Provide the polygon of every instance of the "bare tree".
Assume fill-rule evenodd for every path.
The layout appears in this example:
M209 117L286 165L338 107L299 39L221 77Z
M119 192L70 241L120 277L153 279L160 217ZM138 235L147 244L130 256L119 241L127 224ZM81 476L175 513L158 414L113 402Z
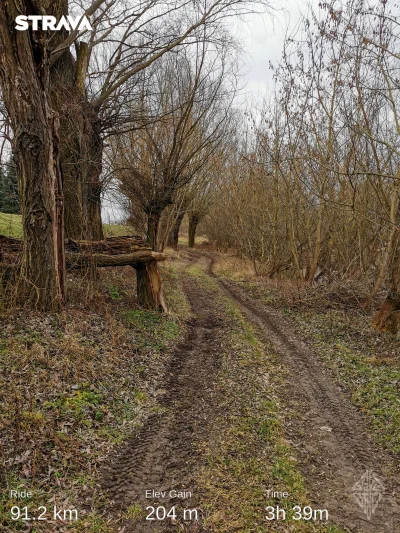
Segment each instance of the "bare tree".
M154 72L155 97L143 98L143 115L149 114L162 116L160 120L145 125L140 129L120 136L115 143L115 173L121 183L122 190L133 202L139 201L148 221L147 236L153 248L157 247L158 232L161 215L166 208L174 203L176 192L189 183L201 172L223 141L229 126L231 114L229 109L235 90L235 78L230 71L231 66L222 50L207 51L206 43L202 43L194 50L182 50L179 54L166 57ZM176 76L177 71L181 74Z
M238 0L216 0L192 3L158 2L153 1L89 0L12 0L0 6L0 49L1 89L13 135L13 147L19 174L25 246L23 272L29 299L43 309L57 309L64 300L63 215L64 207L67 235L76 237L102 238L100 204L102 189L101 176L104 137L125 124L124 111L135 96L132 90L135 78L168 52L185 44L196 43L208 26L211 40L227 39L225 20L231 16L239 16L263 4ZM58 19L69 12L90 17L93 31L65 30L56 32L30 29L22 33L14 30L16 15L52 15Z
M164 55L179 47L203 40L207 27L207 38L213 42L230 40L228 21L249 12L264 9L268 4L263 0L252 2L245 0L205 0L193 3L167 1L162 4L153 0L130 2L98 0L91 5L85 0L75 2L64 0L65 8L92 14L93 31L88 35L80 36L77 31L71 33L61 42L55 40L50 59L57 96L57 105L62 121L63 150L61 154L61 162L65 176L65 187L66 233L70 237L102 238L102 231L100 207L102 188L102 156L104 139L117 131L129 129L128 125L132 120L132 108L137 104L135 87L138 76ZM75 44L75 53L70 47Z

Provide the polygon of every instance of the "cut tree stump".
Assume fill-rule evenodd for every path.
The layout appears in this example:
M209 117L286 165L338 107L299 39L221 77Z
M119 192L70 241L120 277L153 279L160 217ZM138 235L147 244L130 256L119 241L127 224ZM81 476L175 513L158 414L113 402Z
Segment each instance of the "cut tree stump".
M138 301L140 301L142 306L148 308L153 308L156 310L160 310L167 311L163 293L163 285L160 273L157 267L157 263L154 261L148 262L138 263L136 267L137 283L137 287Z
M167 311L163 291L163 285L157 262L165 260L167 256L158 252L154 252L142 238L137 236L109 237L101 241L81 241L69 239L65 241L66 263L68 269L82 269L90 267L104 267L131 266L136 270L138 303L142 306L149 309ZM3 271L8 273L19 266L22 258L23 244L22 240L0 235L0 266Z

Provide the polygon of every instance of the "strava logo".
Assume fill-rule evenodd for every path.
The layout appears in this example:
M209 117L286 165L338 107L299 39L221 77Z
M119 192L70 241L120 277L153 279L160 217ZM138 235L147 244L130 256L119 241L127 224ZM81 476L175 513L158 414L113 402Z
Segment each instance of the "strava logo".
M43 16L33 15L27 16L21 15L16 17L15 21L16 23L15 29L19 31L27 31L31 25L33 31L43 30L44 31L48 30L59 31L63 28L67 30L92 30L92 27L87 17L80 16L74 19L72 16L62 16L58 22L54 16Z

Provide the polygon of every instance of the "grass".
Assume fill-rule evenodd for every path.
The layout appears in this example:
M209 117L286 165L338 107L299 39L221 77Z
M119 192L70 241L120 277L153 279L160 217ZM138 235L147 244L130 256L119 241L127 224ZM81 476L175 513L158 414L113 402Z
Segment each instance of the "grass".
M244 318L232 300L222 293L217 283L196 266L191 266L185 272L202 285L203 290L210 293L210 299L217 307L218 316L226 316L228 329L221 339L221 348L223 355L223 366L218 378L217 386L220 392L220 410L225 414L214 423L217 433L211 443L204 443L198 452L206 457L206 463L197 481L206 518L204 525L216 533L225 533L229 531L239 531L243 533L262 533L267 526L265 506L278 505L287 511L286 521L272 521L274 531L294 531L298 532L343 533L343 529L334 525L292 520L294 506L299 505L303 507L310 503L304 480L298 467L294 451L285 439L283 421L280 414L282 410L275 391L279 383L285 379L285 373L276 354L258 340L253 329ZM266 489L289 492L288 499L271 500L266 497Z
M154 353L161 353L174 341L178 338L181 333L181 328L178 322L170 315L162 315L158 313L139 309L130 311L126 311L123 315L129 327L135 331L135 339L138 346L142 348L148 348Z
M13 214L0 213L0 234L3 235L16 238L22 238L22 230L21 215ZM103 226L105 237L118 236L129 235L133 234L132 228L128 226L116 224L104 224Z
M115 533L115 528L105 519L100 517L94 513L90 513L85 519L78 522L69 528L69 532L73 530L76 533Z
M170 314L176 317L180 321L188 319L191 313L190 307L186 299L183 291L180 285L180 279L181 275L178 267L174 263L168 262L158 263L164 284L169 288L165 292L166 303Z
M88 284L87 280L77 278L76 300L60 315L44 315L15 309L12 315L0 313L0 389L1 393L0 432L1 436L0 461L1 484L5 489L0 500L0 530L9 533L25 530L19 523L11 521L10 510L15 503L9 499L9 490L23 487L34 492L32 508L47 504L52 497L61 502L68 499L70 508L82 509L81 498L95 483L99 463L115 445L120 443L144 422L145 418L159 409L155 393L163 376L163 366L183 332L183 327L175 312L163 315L137 308L133 296L134 278L130 268L106 274L100 273L99 279L91 282L91 300L87 304L78 283ZM70 526L74 532L110 533L110 523L95 512L88 514L82 510L82 519ZM165 277L166 290L177 303L184 299L177 279L172 275Z
M11 237L18 238L22 237L22 230L21 217L20 215L0 213L0 234L5 235Z
M354 404L370 418L376 441L381 443L390 451L400 455L400 404L399 400L400 382L400 362L397 350L398 340L386 334L374 332L368 323L366 331L365 317L349 316L344 312L332 311L328 313L312 313L308 311L291 313L302 329L307 334L325 363L333 372L336 379L349 393Z
M132 235L134 233L133 229L129 226L125 225L113 224L103 224L103 228L105 237L120 236Z
M323 361L333 372L335 379L348 394L351 400L369 419L375 440L392 453L400 455L400 404L399 400L400 382L400 335L395 336L374 330L371 324L371 317L361 312L357 302L362 300L362 296L357 293L358 288L356 284L344 285L338 301L337 285L317 287L304 286L298 289L289 281L276 282L259 278L246 279L241 261L221 254L214 270L232 280L241 280L240 287L265 304L278 308L296 325L300 336L306 335ZM334 308L327 308L328 304Z

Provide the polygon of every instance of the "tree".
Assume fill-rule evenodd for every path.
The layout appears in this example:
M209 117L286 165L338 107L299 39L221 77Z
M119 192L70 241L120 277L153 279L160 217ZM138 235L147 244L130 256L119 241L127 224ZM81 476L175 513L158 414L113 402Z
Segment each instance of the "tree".
M387 297L382 307L374 318L374 323L379 329L397 332L400 324L400 258L399 243L400 205L399 201L400 181L399 161L400 151L400 118L398 72L400 56L398 52L400 20L398 14L392 13L387 9L386 2L374 5L349 1L339 8L333 2L329 7L329 17L330 23L327 27L326 38L334 42L339 40L344 43L347 61L351 64L350 79L350 87L356 91L357 101L356 105L358 120L353 125L354 130L362 140L368 152L363 170L367 171L373 182L375 193L381 202L387 227L381 263L376 280L366 305L369 309L373 298L387 278L389 286Z
M147 217L147 236L152 248L157 250L159 225L162 213L168 206L173 205L177 192L191 182L204 168L217 150L229 130L231 114L229 109L235 90L235 80L231 78L230 66L222 50L208 52L205 41L194 50L182 49L180 53L166 57L159 62L153 73L154 87L151 98L143 98L143 115L160 116L159 120L139 125L137 130L119 136L114 145L114 172L121 184L121 190L133 202L139 202L143 211Z
M398 73L400 56L398 52L400 21L397 13L389 12L386 2L374 4L350 0L325 4L318 14L309 11L303 20L301 34L286 39L281 62L275 70L276 90L271 103L266 101L264 108L253 113L248 127L240 129L242 138L251 142L234 143L206 225L208 234L222 248L232 247L253 260L255 270L271 276L291 275L313 284L322 271L334 278L356 278L361 280L365 291L359 300L368 310L382 287L388 296L373 321L378 328L396 332L400 323L400 196L400 126Z
M64 12L72 7L80 13L84 12L92 17L93 31L88 35L81 36L74 30L62 40L54 38L51 42L51 57L54 105L61 117L61 163L65 179L65 219L67 236L100 239L102 235L101 214L103 140L118 132L128 130L132 121L132 109L136 104L135 84L142 74L165 54L183 46L188 46L203 39L206 27L208 37L212 42L229 41L228 21L251 11L262 10L269 4L263 0L252 2L245 0L214 0L191 3L166 1L161 3L151 0L140 0L122 4L114 0L107 2L99 0L92 3L82 0L74 3L62 0ZM75 55L70 48L74 43L76 50Z
M208 213L214 197L215 189L215 184L218 179L218 175L223 169L221 163L225 158L225 150L220 149L209 161L205 168L196 176L194 181L190 185L189 190L187 193L188 198L187 205L187 210L189 222L188 229L188 246L192 248L195 244L195 240L197 229L199 224Z
M185 43L196 42L205 25L213 27L213 38L217 39L223 18L247 12L253 4L243 0L220 1L193 4L166 2L161 5L153 0L140 1L121 4L115 0L72 1L64 0L12 0L0 6L0 82L4 103L13 134L12 141L21 193L20 199L25 243L25 251L22 269L28 300L42 309L58 309L65 298L64 279L64 225L63 212L65 207L68 235L101 239L102 231L100 207L102 162L104 137L124 128L126 121L124 111L135 96L132 92L135 77L165 54ZM57 18L69 12L91 18L93 31L65 30L55 33L40 30L14 31L16 15L51 15ZM63 197L63 172L65 177L65 205Z
M12 144L20 184L22 221L24 236L24 253L22 265L22 276L27 300L41 310L58 310L64 299L64 263L63 200L62 179L59 161L59 121L52 108L49 96L50 88L49 60L46 35L40 31L30 31L20 32L12 30L15 19L21 10L20 2L15 0L0 4L0 83L3 97L13 132ZM22 5L26 9L32 5L27 2ZM36 8L40 7L40 3L36 2Z

